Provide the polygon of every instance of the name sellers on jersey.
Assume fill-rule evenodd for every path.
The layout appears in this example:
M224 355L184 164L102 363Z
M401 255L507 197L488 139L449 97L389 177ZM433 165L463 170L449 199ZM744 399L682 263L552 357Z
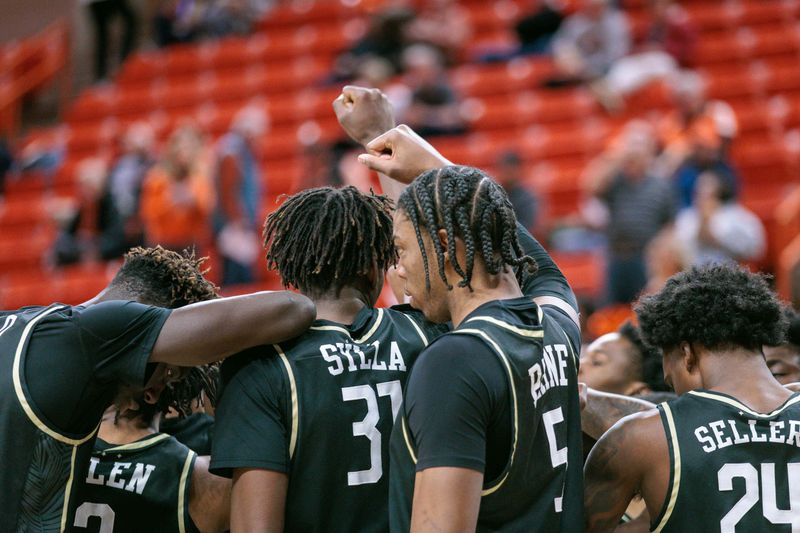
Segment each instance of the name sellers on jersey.
M99 464L99 459L95 458L91 458L86 483L96 485L104 485L110 487L140 494L143 492L152 472L155 470L156 466L151 464L136 463L135 465L125 462L115 462L108 476L96 474L96 469Z
M362 345L347 343L326 344L319 347L323 359L332 364L328 366L328 370L333 377L341 374L345 371L354 372L361 370L396 371L407 371L404 359L397 342L392 341L389 347L382 347L378 340L369 345Z
M546 392L552 388L557 386L564 387L568 386L568 380L566 372L568 365L569 352L567 346L563 344L544 345L542 360L531 367L528 372L531 379L531 393L535 406Z
M694 432L704 452L709 453L731 446L753 443L781 443L800 448L800 420L761 422L760 424L755 420L748 420L746 424L739 421L729 419L714 421L706 425L697 427Z

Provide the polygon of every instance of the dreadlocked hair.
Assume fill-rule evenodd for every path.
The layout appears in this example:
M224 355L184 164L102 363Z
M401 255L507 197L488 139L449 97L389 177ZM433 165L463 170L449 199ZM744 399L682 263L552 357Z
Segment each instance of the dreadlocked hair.
M203 268L207 258L197 258L194 251L188 249L180 253L158 246L151 248L135 247L125 255L124 263L109 286L123 290L128 294L135 295L140 302L150 305L173 309L200 302L219 298L218 288L204 277L208 270ZM219 367L216 363L191 368L181 380L167 385L155 405L146 403L141 395L135 398L140 408L124 416L140 416L149 423L157 413L165 414L172 408L184 417L192 412L192 403L205 394L212 406L216 404L219 376ZM117 410L117 417L123 414Z
M476 168L464 166L447 166L422 173L401 195L398 203L413 225L422 256L426 279L426 287L430 289L429 259L426 252L422 234L423 229L427 230L435 250L439 275L448 288L453 289L446 279L444 258L445 250L456 273L462 278L458 285L472 290L471 283L476 253L480 255L488 272L496 276L508 265L513 268L518 279L521 283L525 276L535 274L538 266L533 258L524 254L517 236L516 217L511 204L503 188L484 172ZM460 265L456 253L456 238L463 240L466 251L466 265ZM438 237L438 230L446 230L447 238L447 251Z
M167 308L177 308L193 303L218 298L218 288L204 277L208 270L203 268L206 258L196 258L194 251L188 249L180 253L157 246L152 248L135 247L127 253L123 264L112 281L110 287L124 290L127 294L136 295L138 300L147 304Z
M351 185L341 188L323 187L305 190L289 197L266 221L263 234L268 268L277 270L285 287L293 287L313 296L333 290L338 292L342 287L355 284L367 277L375 266L380 274L397 260L392 238L391 200L384 196L363 193Z

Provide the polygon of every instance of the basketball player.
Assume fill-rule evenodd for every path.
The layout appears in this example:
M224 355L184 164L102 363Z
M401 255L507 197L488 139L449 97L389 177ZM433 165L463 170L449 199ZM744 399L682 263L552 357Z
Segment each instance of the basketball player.
M761 346L780 344L787 325L779 303L762 276L732 265L718 265L681 272L670 279L660 293L643 298L635 307L645 340L663 351L665 379L681 397L648 411L623 418L602 437L592 451L585 467L587 530L593 532L612 531L633 496L641 493L651 519L651 530L663 532L710 531L792 531L800 528L800 507L797 496L800 486L800 395L788 390L775 380L765 362Z
M161 302L181 299L180 289L169 284L175 278L187 280L187 285L202 279L202 273L187 267L180 257L157 248L127 260L106 289L92 301L77 307L56 304L46 307L28 307L0 314L0 456L3 462L0 472L0 531L63 531L74 522L74 481L85 478L94 439L103 412L111 404L121 384L142 385L170 370L165 364L188 366L208 363L255 345L285 340L305 330L314 317L313 304L303 296L285 292L262 293L190 305L174 311L140 304L136 301Z
M78 501L74 525L76 532L99 533L110 530L116 533L150 531L169 532L222 532L228 528L230 481L208 473L208 457L198 457L198 453L169 435L159 432L162 416L171 410L184 417L190 414L197 398L201 395L213 403L218 376L216 365L207 365L189 369L169 366L161 376L154 375L146 387L122 385L114 402L103 415L86 478L77 483ZM180 299L159 303L169 308L218 298L216 287L201 277L172 279L173 295ZM203 260L197 260L191 255L180 258L186 271L201 272ZM128 254L127 261L131 263L150 250L135 249ZM171 251L164 254L178 259Z
M579 334L575 298L562 274L543 250L534 258L524 254L517 236L515 216L504 190L480 169L449 165L417 173L423 157L411 156L406 148L420 145L411 129L400 126L370 142L360 160L370 167L409 186L401 194L394 220L394 238L399 257L397 271L413 306L434 322L452 321L454 330L431 343L420 356L409 378L397 428L391 442L390 526L393 531L453 531L482 530L575 531L581 527L581 437L577 381ZM527 279L537 285L531 291Z

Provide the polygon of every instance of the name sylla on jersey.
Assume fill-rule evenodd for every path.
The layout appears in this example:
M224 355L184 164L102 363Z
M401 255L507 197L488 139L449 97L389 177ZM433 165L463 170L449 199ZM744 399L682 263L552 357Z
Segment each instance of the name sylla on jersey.
M568 379L566 373L567 365L568 367L569 352L565 344L555 344L543 346L543 356L541 361L534 364L528 371L531 379L531 393L535 406L541 397L553 387L558 386L564 387L568 386Z
M108 476L96 474L96 469L99 463L98 458L91 458L90 465L86 481L87 484L102 485L127 491L142 494L151 474L155 469L156 465L139 463L115 462Z
M376 341L369 345L362 345L347 343L326 344L319 347L324 360L332 364L327 367L330 374L336 376L345 371L352 372L360 370L407 371L404 359L397 342L392 341L389 347L381 347L380 341ZM370 356L374 347L374 356Z
M800 421L791 420L787 423L783 421L770 421L768 427L764 424L758 425L756 420L748 420L745 425L741 421L729 420L718 420L696 428L694 434L702 446L702 450L708 453L734 445L753 443L777 443L800 447Z

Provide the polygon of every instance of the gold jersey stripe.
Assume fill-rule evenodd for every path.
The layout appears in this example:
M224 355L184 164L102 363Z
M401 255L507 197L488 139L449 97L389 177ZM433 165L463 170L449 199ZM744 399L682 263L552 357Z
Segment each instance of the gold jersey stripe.
M110 448L103 450L103 452L109 452L125 450L133 450L143 448L153 444L160 441L170 438L170 435L166 434L158 434L144 440L132 443L120 445Z
M770 418L778 414L789 407L800 402L800 395L797 396L788 400L781 406L770 413L758 413L737 400L713 392L695 391L690 391L688 393L696 396L713 400L727 404L756 417L763 418Z
M484 321L505 329L522 336L533 338L543 338L544 334L544 330L526 330L489 316L477 316L467 320L466 322L480 321Z
M195 451L189 450L183 468L179 484L178 503L177 508L179 532L181 533L185 533L186 529L186 517L185 506L186 495L185 493L187 481L192 463L196 455Z
M454 331L455 333L474 334L484 338L495 350L499 354L504 365L507 371L512 394L513 418L513 435L512 448L508 464L505 470L505 475L493 486L482 491L482 496L487 496L497 491L503 484L507 478L509 472L513 465L518 441L518 412L517 395L514 380L514 375L507 357L498 344L487 334L481 330L473 329L460 329ZM514 326L506 325L512 327Z
M290 386L292 410L292 425L289 449L289 453L290 459L293 458L298 436L299 414L299 410L298 397L295 377L289 361L285 354L278 344L272 345L279 355L288 375Z
M666 525L674 510L677 499L680 486L681 476L681 463L680 448L673 417L669 404L663 403L662 406L668 423L673 453L673 481L670 493L667 507L658 525L653 531L655 533L660 533Z

